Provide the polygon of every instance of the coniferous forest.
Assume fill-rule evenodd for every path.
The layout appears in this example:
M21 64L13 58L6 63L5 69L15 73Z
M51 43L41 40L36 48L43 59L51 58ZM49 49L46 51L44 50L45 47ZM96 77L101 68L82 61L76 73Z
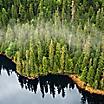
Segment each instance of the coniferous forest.
M56 74L57 73L73 73L78 75L82 81L94 88L104 90L104 0L47 0L0 0L0 53L7 55L10 59L11 57L16 64L18 74L19 73L22 75L30 77L35 77L38 75L52 73Z

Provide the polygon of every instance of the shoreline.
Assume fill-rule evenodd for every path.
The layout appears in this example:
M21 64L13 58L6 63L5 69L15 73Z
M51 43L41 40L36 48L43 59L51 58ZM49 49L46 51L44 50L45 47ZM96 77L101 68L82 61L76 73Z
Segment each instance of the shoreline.
M57 74L67 75L68 77L72 79L79 88L90 93L91 94L104 95L104 90L95 89L92 87L88 85L83 81L82 82L77 74L69 74L71 73L67 74L63 73L64 74L60 73L56 73ZM33 79L32 80L38 77L39 76L34 77L30 77L19 74L21 73L16 70L16 73L29 79ZM5 56L9 59L16 64L12 58L10 58L3 53L0 53L0 55L4 55ZM51 74L51 73L50 72L50 74ZM43 74L43 76L44 76L44 75ZM54 74L55 74L55 73L54 73Z
M69 77L76 83L79 88L90 93L91 94L104 95L104 90L94 89L93 87L89 86L83 81L81 81L78 75L70 75Z
M57 74L66 75L74 81L74 82L78 87L79 88L82 90L83 90L91 94L103 95L104 97L104 90L94 89L93 87L89 86L83 81L82 82L77 74L73 74L69 75L67 74L55 73ZM38 76L34 77L23 76L29 79L34 80L36 78L38 78ZM22 76L19 72L15 71L18 72L16 73ZM50 72L50 74L51 74L51 73ZM44 75L43 74L43 76L44 76Z

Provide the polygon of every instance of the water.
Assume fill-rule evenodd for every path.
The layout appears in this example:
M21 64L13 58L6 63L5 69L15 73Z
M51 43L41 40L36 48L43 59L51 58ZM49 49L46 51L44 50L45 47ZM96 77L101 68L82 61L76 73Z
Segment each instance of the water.
M50 74L46 76L40 76L37 78L33 80L27 78L20 75L16 73L15 69L16 65L10 60L3 56L2 58L0 55L0 74L1 72L0 79L0 104L104 104L104 96L92 95L84 91L83 91L76 87L78 86L67 76L63 75L52 75Z

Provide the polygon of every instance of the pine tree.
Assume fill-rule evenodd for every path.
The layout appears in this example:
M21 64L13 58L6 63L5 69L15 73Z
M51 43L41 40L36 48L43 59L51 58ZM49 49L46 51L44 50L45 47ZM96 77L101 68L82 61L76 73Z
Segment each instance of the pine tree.
M104 59L104 53L102 51L101 54L99 58L98 67L98 68L103 69Z
M63 0L62 9L62 22L64 20L65 16L65 6L66 0Z
M31 48L29 57L30 63L30 67L32 72L34 69L35 64L34 66L35 63L34 60L35 60L33 48L32 50Z
M8 25L5 37L5 39L7 43L8 44L13 41L14 41L15 37L14 33L15 34L13 31L12 27L9 25Z
M100 25L100 20L99 22L100 18L101 12L100 8L97 12L96 19L96 26L99 27Z
M20 3L20 0L14 0L13 3L14 1L14 5L19 7Z
M69 65L68 67L68 71L72 73L73 71L74 73L74 66L73 61L70 57L68 60L68 65Z
M87 82L87 68L85 66L84 69L82 71L80 79L85 82Z
M29 76L30 76L29 73L29 50L26 50L26 75Z
M103 77L100 81L100 89L104 90L104 80Z
M49 58L50 66L51 70L50 68L51 71L53 69L54 61L54 45L52 39L49 46Z
M16 44L13 42L11 42L8 47L5 51L7 56L11 57L15 55L16 51Z
M16 6L12 5L11 10L12 18L13 18L17 19L18 15L17 17L17 11Z
M102 71L101 69L97 68L97 70L94 81L94 85L93 85L95 89L96 87L96 90L99 86L100 79Z
M54 62L56 63L56 67L54 68L58 68L55 70L59 70L60 68L60 58L61 52L60 54L61 47L60 43L57 42L56 46L55 57Z
M33 7L32 2L29 7L29 20L33 19L34 17Z
M88 14L89 14L89 18L91 18L93 16L94 12L93 8L94 7L90 6Z
M93 59L93 67L95 71L97 68L98 61L97 63L98 60L97 59L97 57Z
M41 75L43 72L42 64L40 64L39 67L39 74Z
M21 21L27 20L26 19L26 14L24 6L21 4L20 3L19 10L19 16Z
M65 49L64 45L61 49L61 52L60 63L61 72L64 72L65 66Z
M20 59L21 56L19 51L17 51L16 54L17 59L16 63L17 65L16 66L17 72L21 73L21 57Z
M43 68L43 72L45 75L48 71L48 62L46 57L44 55L42 61Z
M22 71L22 75L26 75L25 68L25 63L23 59L21 62L21 64L22 68L21 66Z
M93 84L95 72L93 68L93 66L90 66L87 76L87 81L90 85L91 87Z
M72 12L71 17L72 15L71 21L73 22L75 20L76 12L76 0L72 0Z
M65 58L65 71L67 72L69 68L69 66L68 63L69 65L68 61L69 57L68 53L66 53Z
M38 44L37 49L38 47L38 64L42 64L43 51L42 48L41 42L39 40Z
M39 18L39 20L42 19L44 14L43 9L43 0L40 0L38 8L39 14L38 20Z
M7 25L8 21L8 14L5 8L2 8L2 17L1 18L3 26Z

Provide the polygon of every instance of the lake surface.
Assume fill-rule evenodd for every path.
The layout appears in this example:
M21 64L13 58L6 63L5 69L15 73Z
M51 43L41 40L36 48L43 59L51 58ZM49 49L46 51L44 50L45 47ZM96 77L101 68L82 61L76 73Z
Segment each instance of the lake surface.
M27 78L20 75L16 73L16 65L8 59L6 57L0 56L0 104L104 104L104 96L98 95L92 95L86 92L81 90L82 89L77 88L77 86L68 76L62 75L52 75L50 74L46 76L40 76L37 78L33 80Z

